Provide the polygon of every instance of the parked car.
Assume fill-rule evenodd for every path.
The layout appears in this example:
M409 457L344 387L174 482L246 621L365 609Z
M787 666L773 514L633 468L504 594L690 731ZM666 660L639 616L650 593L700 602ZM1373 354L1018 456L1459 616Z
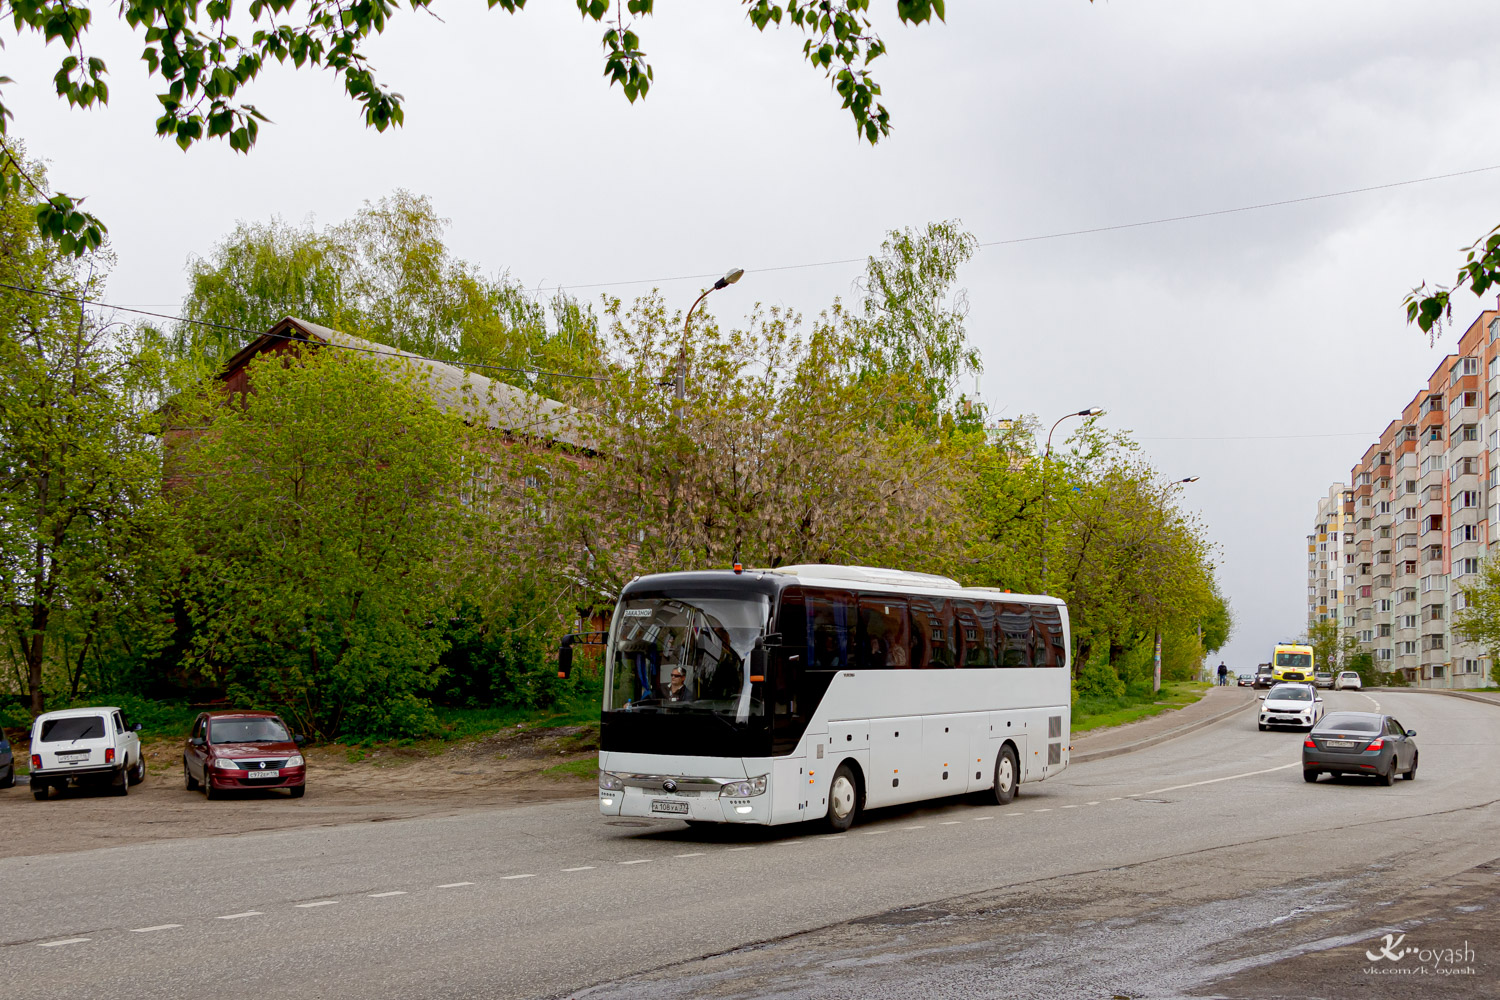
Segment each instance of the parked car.
M119 707L89 707L43 713L34 720L31 732L30 788L36 800L45 800L51 788L63 789L69 786L108 785L116 795L127 795L130 787L145 779L145 765L138 733L142 726L130 723Z
M1355 671L1343 671L1338 674L1334 682L1334 688L1340 690L1362 690L1362 681L1360 675Z
M1254 676L1247 673L1238 674L1237 681L1237 686L1242 687L1249 687L1254 685Z
M1334 682L1334 676L1331 672L1321 671L1315 671L1313 683L1315 687L1319 688L1332 689Z
M304 738L293 733L275 713L246 711L220 711L201 714L195 721L184 749L183 759L184 783L188 790L202 789L208 799L225 791L252 788L286 788L292 798L303 797L306 786L305 760L298 750Z
M1269 688L1273 686L1272 673L1272 668L1270 664L1260 664L1257 668L1252 686L1257 689L1262 688Z
M13 750L10 743L0 736L0 788L12 788L15 783L15 774Z
M1263 731L1272 726L1290 726L1311 728L1324 714L1323 700L1310 683L1279 683L1260 699L1264 702L1259 717L1259 729Z
M1398 773L1413 781L1417 774L1419 752L1414 739L1416 731L1404 729L1394 717L1374 713L1352 712L1337 712L1326 716L1314 727L1304 742L1302 756L1304 780L1315 783L1321 773L1328 772L1337 777L1344 774L1367 774L1375 777L1388 786L1393 784Z

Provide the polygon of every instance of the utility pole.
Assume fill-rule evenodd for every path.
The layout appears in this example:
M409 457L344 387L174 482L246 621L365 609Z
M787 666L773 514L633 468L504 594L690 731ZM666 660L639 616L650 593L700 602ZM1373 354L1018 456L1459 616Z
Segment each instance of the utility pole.
M682 344L679 354L676 374L674 380L674 394L677 401L674 410L676 418L680 421L684 414L686 393L688 333L691 316L708 295L738 282L745 272L742 268L734 268L717 280L696 299L685 315Z

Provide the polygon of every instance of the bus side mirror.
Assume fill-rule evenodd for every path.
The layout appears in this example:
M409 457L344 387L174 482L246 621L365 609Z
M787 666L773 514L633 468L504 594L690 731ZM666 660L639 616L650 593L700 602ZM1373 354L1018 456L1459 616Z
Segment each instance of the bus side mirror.
M764 683L767 670L768 655L763 638L757 638L752 649L750 659L750 675L749 679L751 683Z
M558 654L558 677L565 679L570 676L572 665L572 645L575 637L570 635L564 637L561 642Z

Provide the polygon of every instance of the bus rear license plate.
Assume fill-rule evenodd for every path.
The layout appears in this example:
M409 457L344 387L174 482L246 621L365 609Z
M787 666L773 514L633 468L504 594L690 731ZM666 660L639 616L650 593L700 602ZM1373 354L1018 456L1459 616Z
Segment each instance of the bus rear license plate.
M651 809L653 813L685 814L689 812L689 802L663 799L653 799Z

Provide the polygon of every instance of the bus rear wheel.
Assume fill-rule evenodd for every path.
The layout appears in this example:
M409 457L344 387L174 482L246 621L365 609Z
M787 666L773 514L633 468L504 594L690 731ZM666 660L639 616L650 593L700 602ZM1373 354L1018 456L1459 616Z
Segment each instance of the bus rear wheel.
M995 772L994 795L998 804L1008 804L1014 799L1018 785L1019 771L1015 750L1008 745L1003 747L997 759Z
M857 778L853 768L847 762L838 767L830 784L828 810L824 823L831 832L845 832L853 825L859 811L859 787Z

